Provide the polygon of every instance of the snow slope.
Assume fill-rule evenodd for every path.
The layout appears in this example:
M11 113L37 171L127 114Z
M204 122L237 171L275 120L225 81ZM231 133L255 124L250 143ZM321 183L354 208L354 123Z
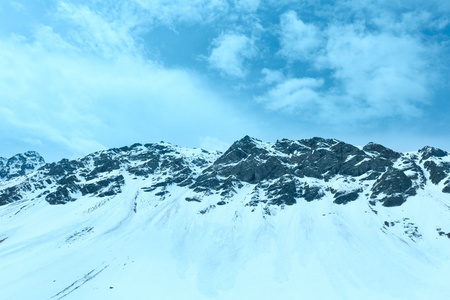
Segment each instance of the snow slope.
M333 186L319 199L312 201L298 200L294 205L268 205L263 200L249 206L255 198L256 183L243 182L232 196L225 198L218 193L204 193L199 201L199 192L174 182L164 186L164 196L156 196L162 189L148 190L149 183L160 182L171 176L163 171L137 177L120 168L108 172L109 177L122 175L124 182L119 193L107 196L77 193L76 200L60 205L51 205L31 189L21 199L0 207L0 291L2 299L450 299L448 276L450 269L450 194L442 193L443 184L434 184L429 180L400 206L386 207L365 195L371 188L362 186L359 181L344 180L346 176L336 176L327 181L304 177L303 182ZM333 190L351 190L363 188L357 199L344 205L336 205ZM207 154L185 148L177 154L191 157L204 155L211 165L219 155ZM27 180L40 170L19 180ZM268 194L262 191L260 200ZM425 169L418 158L416 163ZM430 174L425 171L424 176L429 178Z

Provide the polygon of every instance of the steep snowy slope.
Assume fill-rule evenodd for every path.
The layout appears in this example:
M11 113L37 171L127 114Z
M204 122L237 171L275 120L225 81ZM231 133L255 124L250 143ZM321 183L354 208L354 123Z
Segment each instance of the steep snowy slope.
M400 154L377 144L369 144L361 149L339 141L316 138L298 141L282 140L272 144L246 137L234 143L225 153L210 153L202 150L181 148L165 143L138 145L99 152L74 161L65 160L44 166L32 173L3 182L0 188L0 287L2 299L365 299L449 299L448 278L450 267L450 196L449 192L450 156L444 151L427 146L415 153Z

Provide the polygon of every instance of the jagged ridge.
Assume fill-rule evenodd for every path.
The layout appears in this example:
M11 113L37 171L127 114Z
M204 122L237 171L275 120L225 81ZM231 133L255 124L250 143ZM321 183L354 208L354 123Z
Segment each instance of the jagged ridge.
M346 204L360 198L374 206L378 203L388 207L401 205L411 196L415 195L429 180L445 193L450 193L450 157L446 151L430 147L425 147L414 153L401 154L378 144L370 143L361 148L333 139L314 138L295 141L284 139L269 144L247 136L236 142L224 153L177 147L167 143L139 144L97 152L76 160L64 159L55 163L45 164L41 156L35 152L19 154L8 160L0 160L0 173L5 182L0 188L0 205L26 200L33 201L43 198L50 204L62 204L74 201L83 196L96 197L108 197L120 193L127 180L142 180L142 192L153 193L154 197L163 200L168 196L167 186L176 185L192 191L191 195L184 200L199 202L213 195L219 195L218 206L231 202L234 195L245 186L249 192L249 200L245 205L251 207L259 205L278 206L292 205L302 200L308 201L319 200L327 195L333 198L335 204ZM7 181L15 178L14 182Z
M22 154L17 154L12 157L8 159L0 157L0 181L9 180L21 176L28 174L36 170L45 164L44 159L37 152L33 151L29 151Z

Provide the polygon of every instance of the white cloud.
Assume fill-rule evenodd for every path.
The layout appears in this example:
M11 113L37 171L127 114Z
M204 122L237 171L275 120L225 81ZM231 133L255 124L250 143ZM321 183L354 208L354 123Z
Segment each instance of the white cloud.
M254 44L254 40L242 34L232 33L226 33L228 34L223 34L213 41L214 48L212 50L210 55L207 59L209 65L213 68L220 70L223 75L232 77L241 78L245 77L247 72L244 65L245 60L255 57L257 54L256 46Z
M73 52L79 50L69 43L64 40L60 35L54 32L52 27L44 25L40 25L35 28L34 34L34 38L36 45L39 45L46 49L56 51Z
M244 126L238 112L234 110L208 88L206 84L194 74L179 70L162 68L138 58L117 57L113 62L91 57L81 58L75 53L63 53L51 52L36 44L0 43L0 68L9 72L2 72L0 76L0 105L2 117L0 121L2 129L8 132L9 127L19 131L22 138L40 140L45 144L55 143L69 152L80 155L104 148L137 142L144 142L164 140L192 145L200 135L234 132L232 128L250 128L248 124Z
M281 32L280 33L280 40L281 48L279 52L280 54L290 60L307 60L316 55L323 43L322 39L321 32L314 24L305 24L302 20L298 19L297 15L294 11L289 11L281 16L280 25Z
M265 96L256 98L257 102L264 103L270 110L281 110L290 113L301 111L304 112L311 110L320 109L320 103L323 99L318 90L323 86L323 80L311 78L291 78L293 79L288 79L277 85L268 92Z
M368 106L374 115L381 116L392 116L396 115L413 116L419 113L418 105L426 103L432 91L433 72L429 69L427 48L417 40L407 35L400 36L387 33L370 33L353 25L347 26L331 27L328 32L328 40L325 55L320 62L323 67L330 69L335 79L340 83L342 95L362 106Z
M99 12L91 10L88 6L82 5L77 5L61 2L58 8L58 17L62 19L66 22L69 21L71 26L66 35L68 40L82 50L86 51L90 51L108 58L112 58L120 54L129 53L133 55L136 51L134 38L131 34L132 29L138 25L139 21L132 15L130 15L127 9L122 10L117 16L104 16L104 12ZM125 15L126 18L122 18L121 14ZM107 20L110 18L114 20Z
M210 88L204 80L194 72L167 68L144 58L135 46L132 31L132 22L111 20L87 7L64 4L60 8L58 16L62 20L70 20L65 30L42 25L37 28L33 37L26 38L19 36L0 40L0 112L1 141L19 136L22 141L41 141L40 147L47 151L50 145L59 149L58 156L79 156L107 147L119 146L139 142L150 142L164 140L188 146L195 146L199 136L212 136L217 134L226 139L240 128L252 128L251 124Z
M398 16L392 13L383 13L372 19L373 23L380 29L385 32L389 32L401 35L409 34L410 35L417 35L426 30L443 30L448 25L450 20L447 16L442 16L436 17L431 12L424 10L422 11L417 10L405 12L399 15Z
M426 13L404 14L400 22L388 22L384 19L378 19L380 29L370 31L363 23L348 25L331 25L322 32L312 25L305 25L292 11L282 16L281 50L279 52L289 60L300 60L319 72L323 78L327 78L328 87L322 88L320 83L324 83L321 79L309 80L310 85L304 85L302 79L284 79L276 86L268 90L266 94L256 99L270 109L302 114L307 113L311 118L323 122L335 122L334 118L344 122L349 122L389 117L418 117L433 94L433 88L438 82L437 76L431 65L433 59L436 55L433 45L425 45L418 37L412 36L409 32L423 26L431 17ZM270 71L265 71L266 83L278 81Z
M235 7L239 10L246 12L254 12L259 8L260 4L260 0L234 0Z
M282 72L278 70L272 70L265 68L260 72L264 75L263 83L269 84L278 83L284 80L285 78Z
M229 3L225 0L192 0L188 1L182 0L134 0L134 2L138 4L141 9L144 9L146 18L151 19L147 21L160 23L168 25L172 25L178 22L205 22L207 23L215 21L218 17L222 16L229 11Z
M3 22L0 31L0 143L8 138L27 142L40 141L37 146L51 145L81 154L104 147L163 139L186 145L198 142L215 144L198 138L208 136L231 141L246 131L255 133L269 122L267 116L278 118L272 111L282 111L292 115L282 122L294 124L298 120L313 120L313 124L333 122L375 121L379 118L415 117L425 109L435 87L441 84L437 75L440 70L444 81L448 72L448 33L449 19L444 12L448 4L435 0L431 6L422 1L346 1L342 4L314 5L315 0L303 2L286 0L264 2L259 0L118 0L113 2L82 0L51 0L44 6L34 2L16 1L24 6L24 11L17 11L7 2L0 4ZM226 100L223 91L215 92L202 65L186 57L194 58L207 52L206 62L225 78L215 87L230 84L226 79L238 80L242 90L233 89L233 96ZM252 97L250 93L258 94L257 100L272 112L268 114L239 99ZM261 70L261 77L248 76L250 70ZM190 43L186 50L178 46L184 43ZM254 122L243 121L252 114ZM148 57L158 57L162 61L151 61ZM278 20L279 7L284 12ZM217 37L211 45L211 36ZM168 68L172 64L180 67Z

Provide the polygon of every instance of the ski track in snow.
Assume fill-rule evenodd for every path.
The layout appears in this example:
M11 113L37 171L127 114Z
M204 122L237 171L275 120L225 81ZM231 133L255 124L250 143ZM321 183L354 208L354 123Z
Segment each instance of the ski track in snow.
M95 269L91 271L86 274L81 278L72 283L72 284L61 291L52 297L51 298L51 299L56 298L57 300L62 299L69 295L89 281L93 279L108 267L109 266L105 266L101 268L99 268L99 270Z

